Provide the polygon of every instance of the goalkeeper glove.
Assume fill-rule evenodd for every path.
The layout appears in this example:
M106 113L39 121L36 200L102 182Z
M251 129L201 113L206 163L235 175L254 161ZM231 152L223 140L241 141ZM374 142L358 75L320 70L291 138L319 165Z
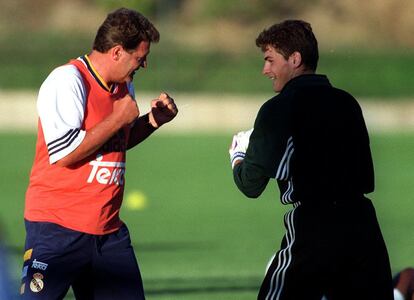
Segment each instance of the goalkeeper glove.
M253 129L249 129L251 130L240 132L233 136L233 140L231 146L229 150L230 158L231 165L233 169L237 161L242 160L244 159L246 151L248 147L249 143L249 139Z

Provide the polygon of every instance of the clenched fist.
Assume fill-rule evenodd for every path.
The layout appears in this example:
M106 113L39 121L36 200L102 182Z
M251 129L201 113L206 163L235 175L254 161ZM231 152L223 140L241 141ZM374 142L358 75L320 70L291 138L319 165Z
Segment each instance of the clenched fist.
M130 124L135 121L138 117L140 112L136 102L128 93L127 95L122 98L115 100L113 104L113 114L115 114L119 120L119 121L123 126L126 125Z
M173 98L172 98L166 93L164 92L160 94L158 99L152 100L151 105L151 111L149 114L149 120L151 124L155 129L166 123L174 119L178 112L177 106L174 102Z

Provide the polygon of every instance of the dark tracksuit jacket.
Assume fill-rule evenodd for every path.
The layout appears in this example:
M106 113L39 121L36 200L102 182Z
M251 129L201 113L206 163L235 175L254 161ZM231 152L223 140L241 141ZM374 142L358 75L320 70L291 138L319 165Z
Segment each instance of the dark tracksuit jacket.
M361 110L355 99L346 92L332 87L326 77L321 75L302 75L289 81L279 95L272 98L262 106L257 116L244 162L233 170L235 181L240 190L249 197L256 197L260 195L270 178L277 178L280 190L282 203L317 201L334 201L336 197L347 196L358 196L374 191L374 175L368 136Z
M287 232L282 242L281 248L266 276L259 295L259 299L312 299L311 294L313 288L317 294L315 300L321 293L335 295L334 281L354 271L373 277L374 285L382 284L385 290L380 291L384 296L377 299L393 299L388 297L392 291L388 256L371 202L363 195L374 191L374 174L368 134L359 104L350 94L331 85L325 75L300 75L289 81L278 95L264 103L258 113L243 162L235 166L233 172L236 185L246 196L254 198L261 194L271 178L276 179L280 190L280 199L283 204L293 204L294 208L285 215L285 224ZM346 250L351 246L359 247L363 250L350 254ZM370 261L355 265L355 261L366 259L370 252L372 256ZM306 296L299 294L306 290ZM359 270L360 265L364 265L363 270ZM348 286L346 290L353 291ZM298 289L299 285L305 289Z

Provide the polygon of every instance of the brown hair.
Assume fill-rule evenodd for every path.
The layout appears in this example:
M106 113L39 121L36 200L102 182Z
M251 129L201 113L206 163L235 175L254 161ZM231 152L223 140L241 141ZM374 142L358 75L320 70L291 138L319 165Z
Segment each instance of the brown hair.
M296 51L300 53L302 57L302 61L305 66L306 67L314 71L316 70L319 57L318 50L318 44L315 35L314 35L310 24L301 20L287 20L283 22L273 25L267 29L263 30L256 39L256 45L265 51L268 46L271 46L286 58L287 60L290 55Z
M117 45L121 45L126 51L135 49L141 41L158 42L160 37L158 30L155 27L146 17L134 10L124 8L120 8L111 13L108 14L105 20L99 28L96 35L93 45L93 49L103 53L107 52L108 50Z

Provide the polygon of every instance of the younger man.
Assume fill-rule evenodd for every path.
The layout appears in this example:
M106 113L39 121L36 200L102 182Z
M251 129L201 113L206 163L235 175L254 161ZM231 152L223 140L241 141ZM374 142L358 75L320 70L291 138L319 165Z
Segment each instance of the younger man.
M253 131L242 132L234 137L230 153L235 183L246 196L256 198L263 192L270 179L277 179L282 204L294 206L285 216L286 235L267 272L257 299L298 300L320 300L324 294L329 300L347 299L393 300L392 283L388 255L372 203L364 194L374 191L374 175L368 135L361 110L356 100L348 93L332 86L326 76L315 74L318 60L318 45L310 24L299 20L288 20L265 29L257 38L256 43L264 53L264 63L263 74L271 79L274 91L279 94L266 102L258 112ZM365 282L361 286L359 278L364 278Z

